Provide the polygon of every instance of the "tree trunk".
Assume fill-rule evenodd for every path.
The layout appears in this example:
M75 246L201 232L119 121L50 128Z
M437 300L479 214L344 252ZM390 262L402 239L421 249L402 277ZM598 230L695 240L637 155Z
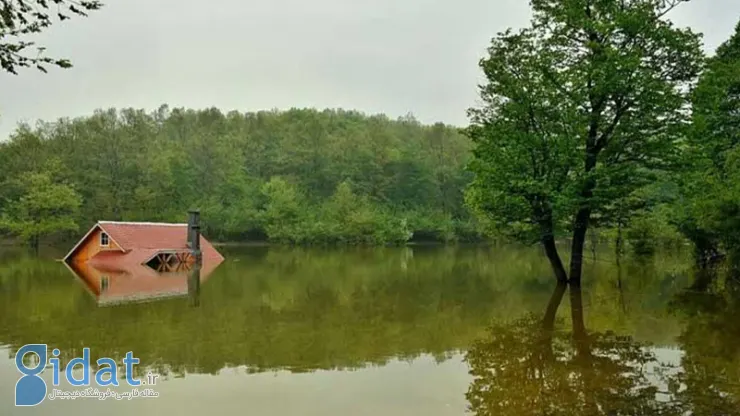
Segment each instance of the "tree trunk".
M596 183L594 178L590 176L596 166L597 154L597 150L590 148L587 151L584 171L587 176L580 194L580 207L575 217L573 227L573 236L571 253L570 274L569 272L570 282L577 285L581 282L584 246L591 215L591 201Z
M552 346L552 340L556 315L565 293L568 283L560 282L559 281L549 301L542 323L542 338L540 339L542 351L541 351L543 360L547 362L551 362L554 360L554 356Z
M543 321L543 328L547 331L552 331L554 328L554 324L557 311L561 303L565 292L567 287L567 283L559 282L549 301Z
M558 283L566 283L568 280L568 276L558 252L553 233L552 216L547 214L540 222L541 236L541 241Z
M572 246L571 253L570 271L569 275L570 277L569 281L573 284L580 284L582 275L583 255L586 234L591 211L590 208L581 208L576 215L574 227Z
M573 341L575 345L576 355L573 361L576 373L580 373L581 384L582 388L577 394L580 393L584 399L584 414L594 415L602 413L599 408L603 406L598 403L596 394L594 394L598 376L595 372L595 357L592 350L591 339L586 330L583 309L582 293L580 285L576 284L570 284L570 293L571 316L573 331ZM615 414L607 411L607 414Z
M554 237L551 236L542 238L542 243L544 247L545 251L554 273L558 283L566 283L568 280L568 276L560 257L556 247Z
M584 318L581 286L576 284L571 284L569 293L570 297L571 311L571 316L573 331L573 335L579 356L586 357L590 357L591 354L588 335L586 330Z

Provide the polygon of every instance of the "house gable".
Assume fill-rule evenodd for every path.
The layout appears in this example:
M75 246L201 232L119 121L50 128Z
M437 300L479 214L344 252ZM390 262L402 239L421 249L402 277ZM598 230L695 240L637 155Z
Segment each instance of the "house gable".
M88 260L103 251L108 251L125 252L125 249L118 244L113 238L112 236L108 235L107 246L101 245L101 234L105 232L100 226L100 224L95 224L88 232L72 249L64 258L64 262L83 262Z

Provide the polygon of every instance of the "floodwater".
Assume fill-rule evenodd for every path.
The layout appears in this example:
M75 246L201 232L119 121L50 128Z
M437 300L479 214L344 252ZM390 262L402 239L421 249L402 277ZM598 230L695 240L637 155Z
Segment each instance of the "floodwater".
M160 414L357 415L740 415L740 284L726 270L694 271L689 253L664 253L649 259L622 258L619 264L607 248L586 264L582 288L556 286L547 263L538 249L513 246L464 247L305 249L255 247L221 248L226 259L211 275L201 277L199 287L168 298L132 292L133 302L101 302L102 296L60 262L0 252L0 415ZM141 386L156 392L159 397L46 399L36 407L14 407L14 389L20 375L15 366L16 351L25 344L41 344L61 350L62 367L89 346L92 360L107 356L120 363L129 350L140 360L133 373L143 378L149 373L160 375L155 385ZM49 389L82 390L64 383L54 387L49 366L41 375ZM121 384L111 390L121 395L132 390L120 373ZM116 287L117 276L110 276L103 291Z

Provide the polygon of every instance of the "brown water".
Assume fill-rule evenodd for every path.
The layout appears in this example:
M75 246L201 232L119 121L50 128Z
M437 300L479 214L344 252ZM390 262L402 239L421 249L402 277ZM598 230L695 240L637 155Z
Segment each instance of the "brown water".
M504 247L427 247L380 249L312 250L277 248L223 248L226 261L202 282L198 291L166 299L153 297L150 302L99 304L93 291L61 263L0 252L0 415L156 414L355 415L543 415L740 414L740 296L737 283L724 272L694 272L688 253L665 253L648 260L623 259L618 266L607 249L585 267L583 288L557 288L542 254L536 248ZM15 350L28 343L45 343L61 350L63 364L89 346L93 360L106 356L120 361L128 350L141 360L137 374L159 373L158 398L46 400L36 407L14 407L14 387L20 375L14 365Z

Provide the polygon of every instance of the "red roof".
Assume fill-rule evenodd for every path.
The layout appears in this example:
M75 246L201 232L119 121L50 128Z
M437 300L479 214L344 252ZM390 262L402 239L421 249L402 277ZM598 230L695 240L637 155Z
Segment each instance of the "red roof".
M187 249L187 224L142 223L127 222L115 222L101 221L97 223L114 241L126 251L133 249ZM204 240L201 236L201 245Z
M65 260L70 257L81 243L85 241L92 232L98 227L108 234L110 238L122 248L125 252L102 251L90 259L90 263L98 266L109 265L107 267L139 265L149 260L158 252L174 250L180 251L189 250L187 242L187 224L152 223L136 222L121 222L99 221L65 257ZM215 267L225 259L201 234L200 243L204 266Z

